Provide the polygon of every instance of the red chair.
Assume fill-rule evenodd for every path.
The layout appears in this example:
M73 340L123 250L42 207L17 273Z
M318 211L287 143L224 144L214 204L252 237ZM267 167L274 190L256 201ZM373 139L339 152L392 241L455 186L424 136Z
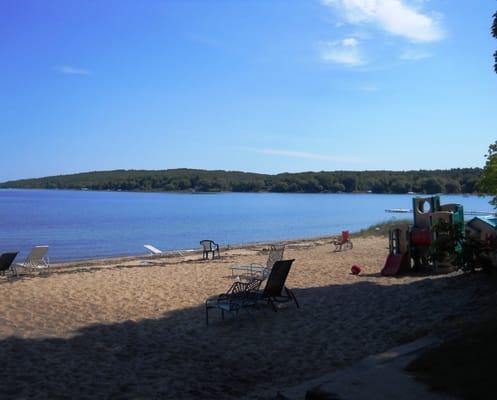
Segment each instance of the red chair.
M350 234L348 230L344 231L342 231L342 233L340 237L338 237L338 239L333 241L333 245L335 246L335 250L333 251L339 251L343 250L352 249L353 248L353 244L350 239Z

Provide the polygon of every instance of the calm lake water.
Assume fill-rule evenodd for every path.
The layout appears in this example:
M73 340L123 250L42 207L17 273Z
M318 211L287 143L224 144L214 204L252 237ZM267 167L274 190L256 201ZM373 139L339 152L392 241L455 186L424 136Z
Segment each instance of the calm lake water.
M124 255L145 254L144 244L151 244L163 250L199 248L200 239L212 239L222 245L266 241L270 241L335 234L344 229L355 231L386 220L410 218L411 214L391 214L384 211L390 208L411 208L412 195L236 193L207 194L144 193L47 190L0 190L0 252L11 251L20 251L19 259L23 259L33 245L50 245L49 258L54 261ZM467 210L492 212L488 197L464 196L442 196L442 203L462 203Z

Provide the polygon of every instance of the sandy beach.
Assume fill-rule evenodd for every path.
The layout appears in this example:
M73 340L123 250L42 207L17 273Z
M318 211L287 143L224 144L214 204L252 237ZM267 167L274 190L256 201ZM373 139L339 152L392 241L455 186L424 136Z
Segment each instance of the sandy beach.
M333 252L330 237L289 243L284 258L295 258L287 283L301 303L300 310L290 303L275 313L269 308L241 314L239 319L222 321L216 311L212 312L209 327L205 325L204 304L207 297L226 291L232 282L230 265L266 262L265 245L248 246L223 251L219 260L202 261L200 253L162 258L145 257L100 261L55 267L50 275L25 276L19 279L0 278L0 356L4 371L0 386L0 397L15 399L32 398L227 399L242 397L263 398L281 388L314 378L367 356L434 332L441 333L470 318L479 307L478 300L488 295L479 275L464 275L458 272L388 278L379 275L387 254L388 239L379 237L354 238L354 247L351 251ZM350 267L354 264L365 265L360 276L350 275Z

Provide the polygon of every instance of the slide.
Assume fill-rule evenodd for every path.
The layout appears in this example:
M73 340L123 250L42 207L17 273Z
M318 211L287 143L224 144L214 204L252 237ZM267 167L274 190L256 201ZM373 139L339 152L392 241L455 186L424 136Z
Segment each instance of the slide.
M393 276L397 275L401 272L408 269L408 253L402 253L400 254L390 254L387 259L381 273L384 276Z

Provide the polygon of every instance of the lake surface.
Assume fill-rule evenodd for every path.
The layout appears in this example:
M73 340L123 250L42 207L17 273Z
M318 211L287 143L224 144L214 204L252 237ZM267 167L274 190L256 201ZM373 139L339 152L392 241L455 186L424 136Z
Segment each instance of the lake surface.
M122 255L145 254L144 244L151 244L162 250L188 249L199 248L199 240L211 239L223 245L267 241L271 241L336 234L345 229L356 231L376 223L394 219L410 218L411 214L387 214L384 209L397 208L411 209L412 195L336 194L221 193L215 194L141 193L50 190L0 190L0 252L21 251L17 259L22 260L34 245L50 245L49 256L51 261L58 261ZM466 210L493 212L488 197L446 195L441 198L441 203L462 203Z

